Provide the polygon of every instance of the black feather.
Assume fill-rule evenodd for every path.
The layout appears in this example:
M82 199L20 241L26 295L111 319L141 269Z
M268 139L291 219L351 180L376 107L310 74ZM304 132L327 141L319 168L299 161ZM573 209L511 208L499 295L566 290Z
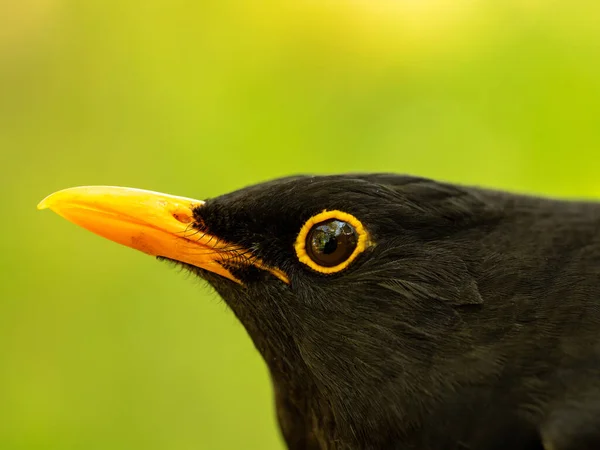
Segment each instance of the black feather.
M279 268L289 276L289 286L265 271L247 264L232 267L244 286L196 268L218 291L243 324L271 370L281 430L290 449L522 449L571 450L600 449L600 205L590 202L560 201L452 185L414 177L380 174L288 178L265 183L212 199L194 212L202 230L247 250L267 265ZM357 217L368 230L375 245L363 252L345 271L323 276L297 260L293 244L304 221L325 209L340 209Z

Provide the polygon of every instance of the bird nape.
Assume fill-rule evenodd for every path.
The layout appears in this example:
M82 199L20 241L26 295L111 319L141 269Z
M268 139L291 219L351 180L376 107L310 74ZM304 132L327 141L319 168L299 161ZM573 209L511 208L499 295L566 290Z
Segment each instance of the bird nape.
M78 187L54 193L39 203L71 221L113 241L183 265L213 286L240 320L270 369L280 427L289 449L357 449L480 450L505 449L600 450L600 203L554 200L441 183L427 179L389 174L352 175L288 177L260 184L205 201L119 187Z

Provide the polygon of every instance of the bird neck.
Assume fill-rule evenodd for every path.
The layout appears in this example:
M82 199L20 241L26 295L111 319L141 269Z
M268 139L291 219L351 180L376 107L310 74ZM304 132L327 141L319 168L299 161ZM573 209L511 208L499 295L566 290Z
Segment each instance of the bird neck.
M333 410L330 403L319 388L296 346L290 344L290 337L282 335L280 327L276 330L264 330L265 323L259 328L252 318L244 318L243 322L254 344L266 363L271 377L274 393L277 417L282 434L289 448L318 449L325 449L330 448L331 439L339 435Z

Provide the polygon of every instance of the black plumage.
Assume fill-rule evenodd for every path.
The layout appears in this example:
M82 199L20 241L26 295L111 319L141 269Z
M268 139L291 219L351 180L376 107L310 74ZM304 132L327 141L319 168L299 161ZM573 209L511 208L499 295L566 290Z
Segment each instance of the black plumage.
M522 450L600 450L600 204L581 201L562 201L454 185L421 178L384 174L371 175L303 176L274 180L212 199L193 210L193 228L244 250L223 263L241 284L193 265L185 265L214 286L242 323L270 369L280 425L289 449ZM332 274L322 274L300 262L293 246L304 223L323 210L341 210L357 218L369 232L371 243L346 269ZM289 284L251 263L255 261L280 270L289 277Z

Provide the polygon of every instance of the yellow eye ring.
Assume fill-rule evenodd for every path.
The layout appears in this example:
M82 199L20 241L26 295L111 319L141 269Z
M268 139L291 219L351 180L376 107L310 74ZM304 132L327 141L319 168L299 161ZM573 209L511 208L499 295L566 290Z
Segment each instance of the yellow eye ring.
M325 274L333 274L345 269L370 245L370 240L369 235L362 223L353 215L337 210L328 211L324 211L310 218L302 227L296 239L294 247L299 261L316 271ZM349 225L356 238L355 246L349 255L341 254L344 259L340 263L330 266L320 264L309 254L314 252L306 246L313 244L307 242L316 228L332 221L336 221L343 226Z

